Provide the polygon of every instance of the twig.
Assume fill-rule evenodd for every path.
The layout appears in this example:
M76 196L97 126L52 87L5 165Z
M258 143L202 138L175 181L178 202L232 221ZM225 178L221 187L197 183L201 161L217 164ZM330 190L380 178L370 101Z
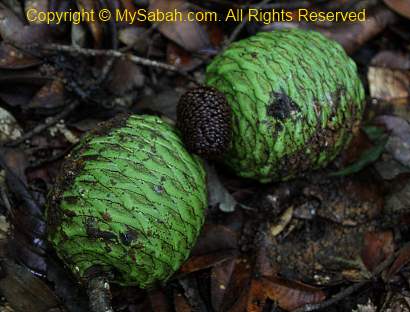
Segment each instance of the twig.
M197 81L186 72L178 68L178 67L161 62L131 54L122 52L117 50L108 50L94 49L82 48L74 46L57 44L46 44L40 46L41 49L51 51L63 52L73 54L78 54L87 56L92 57L103 56L128 60L134 63L145 66L158 68L173 72L185 77L190 80L195 82Z
M35 135L40 133L50 127L56 124L62 119L69 115L79 104L79 101L75 101L70 104L60 113L48 119L43 123L37 126L33 129L30 131L26 133L21 137L20 138L5 144L6 146L10 147L14 147L33 137Z
M245 26L248 21L248 18L249 14L246 14L241 22L234 30L231 34L229 38L225 43L222 50L225 50L228 45L234 41L235 41L238 36L242 30ZM271 0L265 0L255 5L254 8L260 8L268 4Z
M365 285L372 282L382 272L392 264L397 255L397 252L389 257L376 267L372 274L370 279L364 280L348 287L338 293L329 299L317 304L308 304L302 307L296 309L291 312L308 312L312 311L321 310L329 307L343 299L349 296L358 290Z

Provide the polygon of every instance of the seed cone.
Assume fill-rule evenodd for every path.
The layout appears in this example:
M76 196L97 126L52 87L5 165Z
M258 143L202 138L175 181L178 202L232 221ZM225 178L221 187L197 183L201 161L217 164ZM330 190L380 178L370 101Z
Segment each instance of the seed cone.
M189 151L197 154L207 159L220 159L228 149L230 144L232 134L231 125L231 109L226 100L225 96L214 88L208 87L197 87L187 91L181 98L177 107L177 126L181 132L183 140Z
M236 42L215 58L207 68L206 84L217 89L225 95L232 110L232 143L223 161L241 176L256 179L262 182L290 179L308 170L323 167L333 160L349 141L362 116L364 108L364 90L358 75L356 65L346 54L340 45L317 32L294 29L261 33L244 40Z
M65 162L55 187L50 195L47 211L49 239L59 256L80 280L85 280L96 274L106 273L113 282L124 285L135 285L145 288L167 280L187 258L198 236L204 220L204 213L207 203L205 172L201 160L187 152L174 128L158 117L150 116L126 116L106 122L84 138L71 154Z

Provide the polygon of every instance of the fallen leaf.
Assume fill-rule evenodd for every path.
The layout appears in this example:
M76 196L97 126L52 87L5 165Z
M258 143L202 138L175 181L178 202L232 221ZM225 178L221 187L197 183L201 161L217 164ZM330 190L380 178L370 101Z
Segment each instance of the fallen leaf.
M165 295L163 291L158 289L159 290L155 290L149 291L148 296L151 303L152 310L154 311L163 312L167 312L171 311L171 309L167 301L167 297Z
M52 309L57 309L54 311L63 311L60 307L61 305L58 299L53 292L43 281L34 275L27 269L8 260L2 261L2 266L6 272L6 276L0 280L0 290L11 306L18 312L41 312L48 311Z
M176 291L174 291L174 301L175 311L178 312L192 312L193 310L191 306L188 301L184 295Z
M0 69L20 69L27 68L38 65L41 61L29 55L23 53L16 48L4 42L0 42Z
M373 142L374 146L366 150L360 155L359 159L352 164L336 172L330 174L330 176L345 176L356 173L360 171L370 164L378 160L382 154L388 141L388 136L384 133L383 129L375 127L367 127L363 129L369 137L372 136L371 139Z
M232 276L226 288L222 305L220 311L240 312L244 311L248 301L250 284L252 275L252 268L251 263L248 259L244 258L237 258L235 261L235 267L233 271Z
M237 258L229 259L213 267L211 273L211 291L212 305L215 311L219 311L222 305L224 300L224 296L230 280L231 280L234 269L236 264Z
M397 258L395 260L387 272L385 276L385 280L388 281L396 274L406 265L410 262L410 245L407 244L399 250Z
M149 33L147 29L141 27L131 26L132 27L127 27L119 30L118 37L119 41L127 46L132 47L139 53L144 54L148 48L149 42Z
M192 256L208 254L214 252L232 250L237 250L237 243L239 236L237 232L224 225L212 224L205 224L199 237L197 243L193 249Z
M166 53L167 63L178 67L182 69L183 70L188 70L197 64L201 61L197 59L193 59L192 54L187 51L183 49L179 46L172 42L167 43L167 49Z
M184 274L192 273L201 270L215 266L232 258L236 256L236 251L222 251L220 252L215 252L211 254L196 256L189 258L187 262L182 265L179 271Z
M308 304L318 303L322 301L326 298L326 295L321 289L314 287L298 282L293 281L289 281L276 277L262 277L260 281L266 294L268 298L275 302L283 309L289 311Z
M280 217L277 223L273 224L272 225L270 229L273 236L276 236L280 234L289 223L291 221L293 214L294 209L292 205L285 210L285 211Z
M107 87L110 92L115 95L120 96L142 87L145 81L145 77L140 66L128 60L117 60L114 64L109 76L108 83Z
M46 109L50 109L61 108L64 104L64 85L61 81L56 79L49 82L44 85L34 96L31 100L28 106L29 108Z
M179 93L174 89L166 89L161 92L146 96L141 99L135 106L135 110L140 113L156 113L158 112L175 121L176 119L176 107L180 97L180 93Z
M390 136L387 141L385 148L393 157L394 159L398 161L405 166L410 167L410 125L407 121L400 117L384 115L377 117L377 122L383 125L387 130L391 132Z
M44 24L38 25L24 25L23 23L14 13L1 3L0 4L0 35L4 41L5 41L19 47L24 46L30 45L34 42L39 42L46 43L50 38L51 29L48 25Z
M410 88L410 72L401 70L378 67L370 66L368 72L368 77L370 93L371 97L388 101L401 98L407 98L410 96L409 92Z
M384 3L388 6L393 10L398 13L410 19L410 2L407 0L384 0Z
M361 256L363 262L368 270L372 272L377 266L379 264L387 258L394 252L394 248L393 233L390 231L384 231L382 232L371 232L365 233L363 247Z
M203 26L196 21L179 21L159 23L159 30L164 36L178 44L189 52L197 52L211 48L209 37ZM164 12L172 11L175 9L182 13L183 19L187 19L188 9L188 3L183 0L151 0L150 3L149 10L152 11L158 10Z
M376 54L376 55L371 61L371 65L377 67L381 67L393 69L406 70L410 70L410 54L396 51L385 50Z

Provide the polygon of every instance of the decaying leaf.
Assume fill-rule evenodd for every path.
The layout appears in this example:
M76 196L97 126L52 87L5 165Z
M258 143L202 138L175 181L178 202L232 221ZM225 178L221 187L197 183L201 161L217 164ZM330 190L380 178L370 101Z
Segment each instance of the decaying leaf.
M407 244L399 250L397 258L395 260L387 272L384 279L388 280L394 276L396 274L406 265L410 262L410 245Z
M23 47L31 44L34 42L42 42L44 43L48 41L50 37L51 29L48 25L44 24L38 25L24 25L23 23L14 13L1 3L0 4L0 37L5 41L19 47Z
M326 297L325 293L319 288L313 287L299 282L287 281L280 278L270 278L262 277L261 281L263 288L267 295L267 297L275 302L283 309L290 311L297 308L307 304L317 303L323 301Z
M25 312L29 311L34 312L41 312L48 311L52 309L57 312L62 312L63 310L59 308L61 304L50 288L40 279L32 274L29 270L10 261L3 261L2 266L6 271L6 277L0 279L0 290L12 307L18 312Z
M271 234L274 236L276 236L281 233L284 229L289 223L291 221L294 209L293 206L291 206L286 209L284 213L280 216L279 221L271 226Z
M329 174L332 176L345 176L356 173L360 171L370 164L375 162L380 157L384 150L386 144L388 140L388 136L384 133L383 129L375 127L367 127L363 128L364 131L373 143L373 146L363 151L358 159L354 161L354 163L336 172Z
M385 68L375 67L369 67L368 74L369 85L370 91L370 95L374 98L382 99L386 101L389 101L400 98L409 98L410 82L410 71L405 71Z
M39 60L29 55L23 53L19 50L12 46L6 43L2 42L0 44L0 69L19 69L31 67L39 64L40 62Z
M402 118L394 116L386 116L379 116L377 119L378 122L385 126L387 130L391 132L386 145L386 150L393 156L395 160L399 161L404 166L410 167L410 125L407 121Z
M39 90L33 97L30 102L28 106L31 108L44 109L53 109L61 107L64 105L64 85L61 80L55 80L51 81L47 83L41 88Z
M410 2L406 0L384 0L384 3L387 5L396 12L410 19Z
M406 70L410 70L410 54L396 51L388 50L384 50L378 53L377 53L375 57L371 60L371 65L377 67L381 67L393 69Z
M173 22L159 23L159 31L166 37L175 42L188 51L193 52L204 50L210 47L210 41L208 35L201 24L195 21L177 21ZM188 3L183 0L151 0L149 10L158 10L163 12L167 12L176 9L183 13L183 18L187 19L188 9Z
M364 244L362 252L362 259L368 270L371 271L375 269L379 264L387 258L394 252L394 248L393 233L390 231L385 231L381 232L371 232L365 233L364 238Z

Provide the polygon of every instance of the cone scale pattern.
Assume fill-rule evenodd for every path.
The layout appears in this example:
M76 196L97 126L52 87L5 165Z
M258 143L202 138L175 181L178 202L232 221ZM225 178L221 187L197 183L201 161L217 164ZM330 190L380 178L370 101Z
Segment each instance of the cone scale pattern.
M128 116L105 124L96 131L86 136L71 154L63 167L63 171L51 196L47 213L49 230L49 239L60 257L81 280L87 279L92 274L110 273L112 282L124 285L137 285L143 289L168 279L186 259L199 234L204 218L204 213L207 203L205 174L201 160L187 152L174 128L158 117L150 116Z
M262 182L289 179L307 170L320 168L329 163L349 142L353 129L359 124L364 108L364 91L354 62L348 57L339 44L326 38L317 32L293 29L261 33L247 39L233 43L229 48L215 58L207 69L206 84L224 93L232 110L233 135L230 149L225 157L225 162L240 176L257 179Z

